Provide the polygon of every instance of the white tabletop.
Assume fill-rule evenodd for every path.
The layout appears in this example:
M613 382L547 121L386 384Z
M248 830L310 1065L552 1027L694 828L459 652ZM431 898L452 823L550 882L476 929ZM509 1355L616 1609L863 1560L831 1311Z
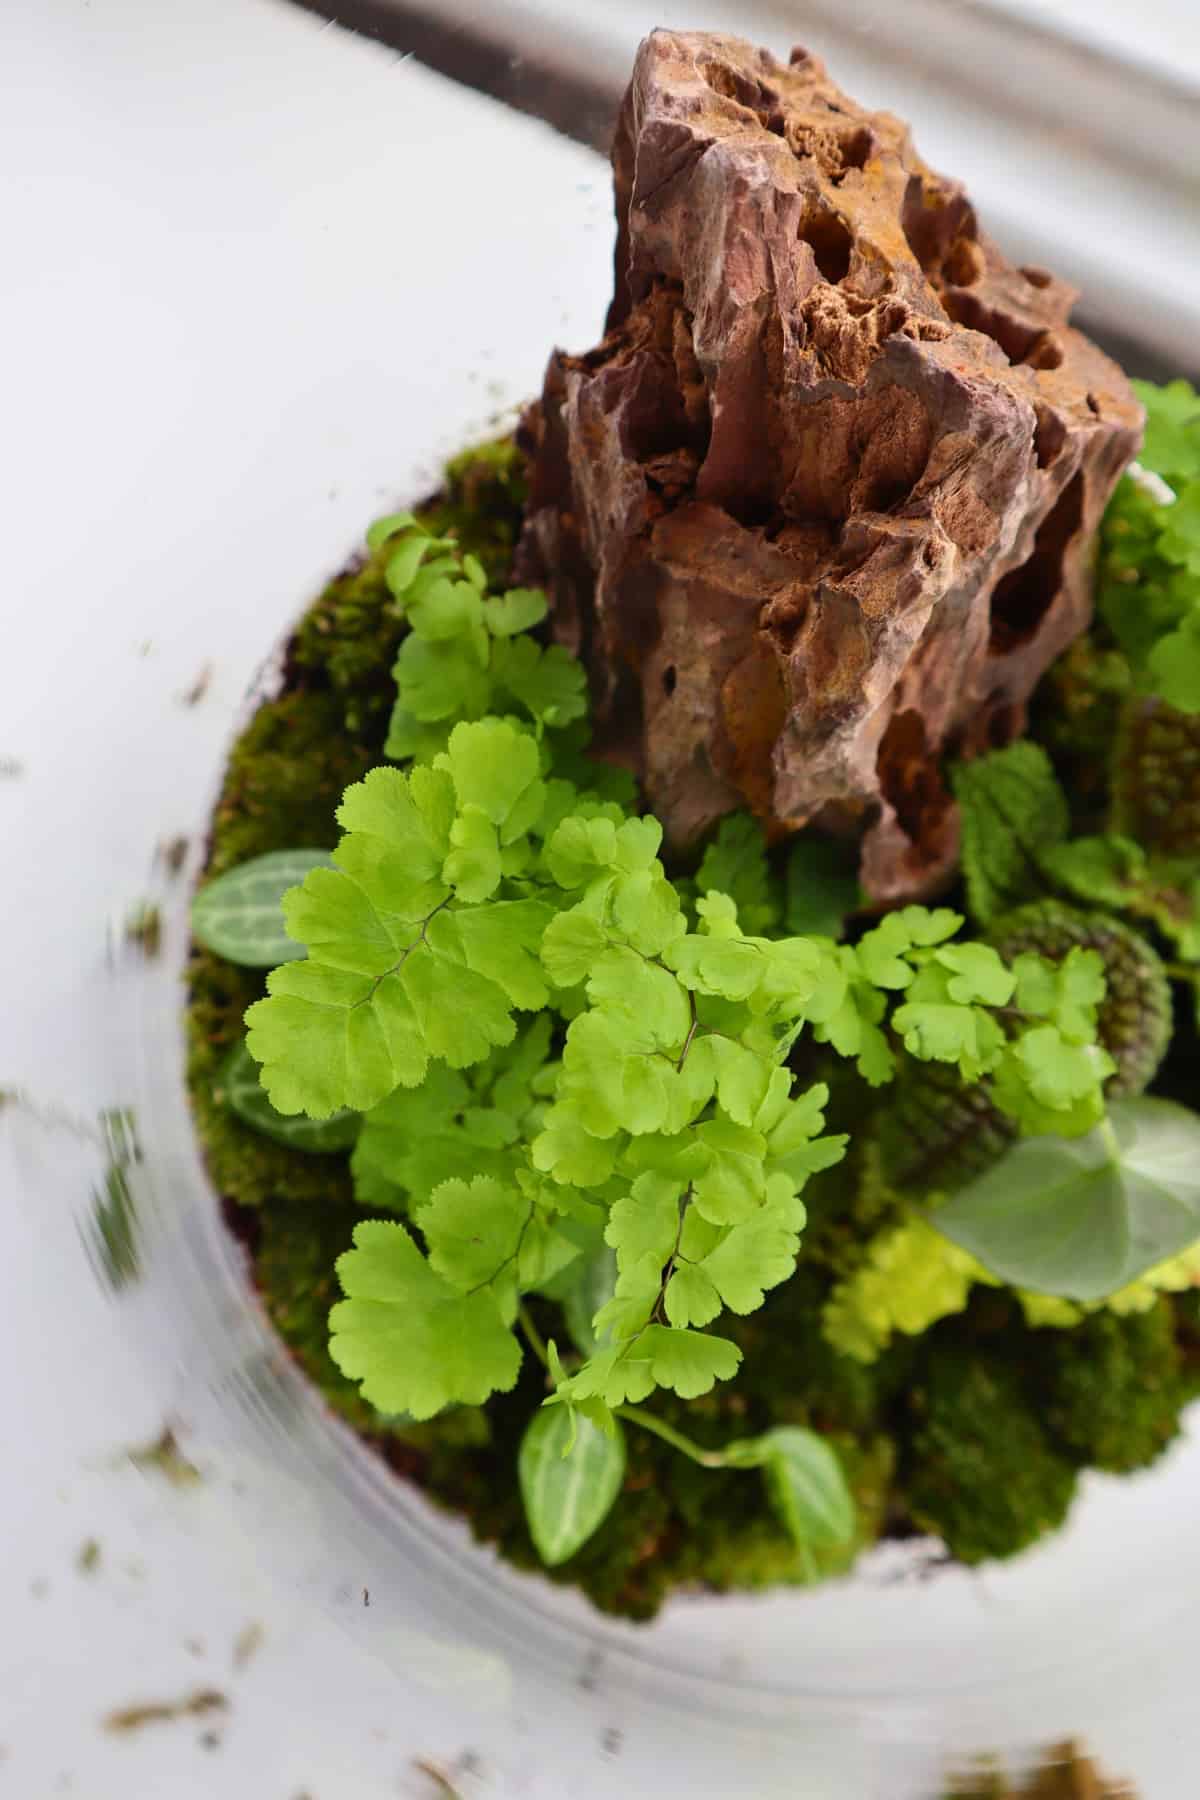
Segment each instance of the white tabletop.
M467 1800L591 1800L607 1794L825 1796L814 1753L804 1779L759 1753L753 1790L737 1786L748 1747L695 1730L670 1749L635 1732L576 1752L561 1721L502 1708L481 1722L455 1691L418 1699L335 1620L359 1607L370 1572L351 1566L327 1609L278 1582L251 1552L272 1528L216 1473L184 1488L128 1464L126 1449L154 1439L178 1404L176 1371L148 1362L97 1284L77 1230L99 1165L96 1116L127 1099L107 1001L106 934L142 890L156 835L196 831L236 709L260 660L324 571L335 568L381 505L418 491L439 460L537 387L549 345L593 342L608 292L611 231L608 173L599 159L526 120L273 0L47 0L1 12L4 289L5 641L0 663L0 832L7 851L0 902L0 1087L20 1095L0 1109L0 1198L7 1253L0 1261L0 1414L6 1421L0 1517L0 1790L26 1800L187 1800L220 1792L234 1800L446 1800L440 1770ZM102 1722L116 1708L181 1699L219 1690L227 1707L114 1735ZM1148 1774L1174 1726L1162 1712L1121 1743L1156 1800L1191 1792ZM181 698L208 669L205 697L188 709ZM95 1540L95 1567L80 1569L80 1550Z

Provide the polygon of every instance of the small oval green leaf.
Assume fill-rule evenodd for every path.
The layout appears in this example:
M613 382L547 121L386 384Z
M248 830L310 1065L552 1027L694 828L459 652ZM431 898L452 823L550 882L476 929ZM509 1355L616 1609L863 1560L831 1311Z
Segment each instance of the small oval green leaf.
M259 1067L242 1039L222 1063L214 1089L215 1096L246 1124L261 1134L289 1148L308 1153L326 1154L350 1150L356 1140L361 1122L361 1113L344 1109L318 1121L301 1114L285 1115L276 1112L261 1084Z
M1164 1100L1142 1098L1113 1102L1106 1123L1081 1138L1035 1137L1019 1141L997 1162L931 1215L931 1221L944 1235L979 1259L989 1271L1015 1286L1085 1302L1103 1299L1200 1239L1200 1118L1187 1108Z
M301 883L313 868L334 866L332 856L324 850L302 849L266 853L240 865L202 887L192 902L191 923L194 937L203 947L241 966L270 968L305 955L304 946L286 934L281 904L284 893Z
M838 1455L823 1437L804 1428L781 1426L770 1431L758 1440L768 1493L775 1510L797 1544L808 1549L832 1548L847 1544L855 1535L856 1517L854 1502Z
M531 1535L544 1564L552 1567L569 1559L593 1534L610 1511L622 1486L626 1460L624 1440L619 1423L611 1436L577 1413L574 1420L567 1406L551 1406L536 1412L522 1439L518 1459L519 1484Z

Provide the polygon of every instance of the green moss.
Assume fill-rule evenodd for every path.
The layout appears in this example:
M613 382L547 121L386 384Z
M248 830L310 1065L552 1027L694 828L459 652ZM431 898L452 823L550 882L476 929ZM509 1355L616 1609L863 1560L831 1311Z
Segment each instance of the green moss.
M941 1536L953 1556L968 1564L1012 1555L1063 1523L1078 1480L1075 1463L1040 1420L1024 1380L1021 1364L1007 1351L1008 1333L985 1354L964 1341L964 1324L980 1322L980 1305L974 1304L952 1330L940 1326L923 1338L920 1365L907 1399L910 1428L902 1470L909 1514L921 1529Z
M1042 1352L1046 1374L1046 1423L1055 1436L1082 1463L1120 1473L1150 1464L1178 1433L1180 1406L1188 1395L1171 1305L1162 1300L1146 1312L1124 1316L1100 1312L1067 1332L1047 1333Z

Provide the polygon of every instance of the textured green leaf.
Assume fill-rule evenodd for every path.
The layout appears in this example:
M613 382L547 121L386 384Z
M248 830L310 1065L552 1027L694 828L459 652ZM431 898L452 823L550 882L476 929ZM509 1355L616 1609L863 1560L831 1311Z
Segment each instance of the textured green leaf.
M330 1352L340 1371L360 1384L364 1398L384 1414L409 1413L416 1421L429 1418L450 1404L480 1405L495 1391L508 1391L515 1384L521 1363L521 1347L504 1322L496 1296L487 1287L470 1296L460 1293L431 1268L401 1224L367 1220L354 1228L354 1248L338 1259L337 1272L346 1298L332 1308Z
M247 1009L247 1047L262 1067L262 1082L276 1110L286 1114L305 1112L314 1118L327 1118L347 1106L364 1112L382 1100L399 1084L414 1085L424 1077L428 1056L410 1005L395 976L379 981L306 961L280 966L268 978L268 997Z
M202 886L191 904L192 935L208 950L242 966L269 968L305 956L305 947L286 932L282 904L284 894L304 881L312 869L332 867L331 853L320 850L285 850L257 856Z
M949 999L960 1003L981 1002L991 1006L1005 1006L1012 997L1016 981L992 946L976 943L946 945L935 952L937 962L952 973L952 978L946 983Z
M763 1304L765 1292L789 1279L794 1271L805 1215L804 1204L790 1191L790 1184L782 1182L780 1191L770 1195L762 1208L743 1223L731 1227L698 1265L698 1270L711 1284L721 1303L742 1316L756 1310ZM667 1308L672 1323L704 1324L717 1315L715 1309L705 1317L676 1320Z
M954 768L952 780L962 817L962 862L971 914L979 924L987 924L999 914L1046 891L1040 863L1045 852L1065 839L1069 823L1067 804L1046 753L1030 740L1024 740Z
M573 1556L603 1523L620 1493L626 1466L625 1445L619 1422L611 1432L600 1430L585 1417L573 1417L565 1406L550 1406L537 1411L524 1433L518 1454L518 1478L530 1534L544 1564L555 1567Z
M602 951L595 959L586 986L591 1002L625 1022L642 1037L650 1037L657 1047L679 1052L687 1036L692 1017L686 995L674 975L628 948L618 947Z
M324 1119L314 1120L302 1115L282 1115L275 1110L261 1084L259 1067L241 1039L231 1050L221 1065L214 1088L214 1098L228 1106L236 1116L259 1133L292 1149L309 1153L335 1153L350 1150L358 1136L362 1115L345 1108Z
M1100 1300L1200 1238L1200 1118L1185 1108L1163 1100L1144 1098L1113 1103L1107 1125L1077 1139L1038 1137L1018 1141L997 1163L963 1188L931 1216L936 1228L1011 1285L1082 1301Z
M648 1172L637 1177L629 1195L615 1201L611 1208L604 1241L616 1252L619 1268L624 1272L649 1259L658 1271L665 1264L676 1243L680 1221L679 1200L686 1184L684 1177ZM653 1285L658 1286L656 1273Z

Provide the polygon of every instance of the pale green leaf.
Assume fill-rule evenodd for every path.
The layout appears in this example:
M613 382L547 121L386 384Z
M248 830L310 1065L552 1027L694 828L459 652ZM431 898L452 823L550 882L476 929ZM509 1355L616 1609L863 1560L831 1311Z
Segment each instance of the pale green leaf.
M241 966L269 968L305 956L305 947L286 932L282 904L284 894L304 881L312 869L332 867L331 853L320 850L285 850L257 856L204 885L195 896L191 910L192 934L203 947Z
M816 1433L796 1426L777 1426L757 1440L765 1454L764 1465L768 1494L779 1516L798 1546L814 1549L837 1548L852 1541L856 1527L855 1506L840 1459L829 1443Z
M539 590L519 588L509 590L502 595L489 598L484 603L484 617L489 630L497 636L514 636L537 625L547 615L548 605L545 594Z
M518 1454L518 1480L530 1533L544 1565L557 1566L572 1557L602 1524L619 1495L624 1478L626 1460L624 1440L618 1421L611 1431L601 1430L585 1416L573 1418L565 1406L548 1406L536 1413L525 1431Z
M931 1216L935 1227L1010 1285L1082 1301L1101 1300L1200 1238L1200 1119L1186 1108L1164 1100L1144 1098L1114 1102L1106 1125L1079 1139L1037 1137L1020 1140L994 1165L963 1188Z

